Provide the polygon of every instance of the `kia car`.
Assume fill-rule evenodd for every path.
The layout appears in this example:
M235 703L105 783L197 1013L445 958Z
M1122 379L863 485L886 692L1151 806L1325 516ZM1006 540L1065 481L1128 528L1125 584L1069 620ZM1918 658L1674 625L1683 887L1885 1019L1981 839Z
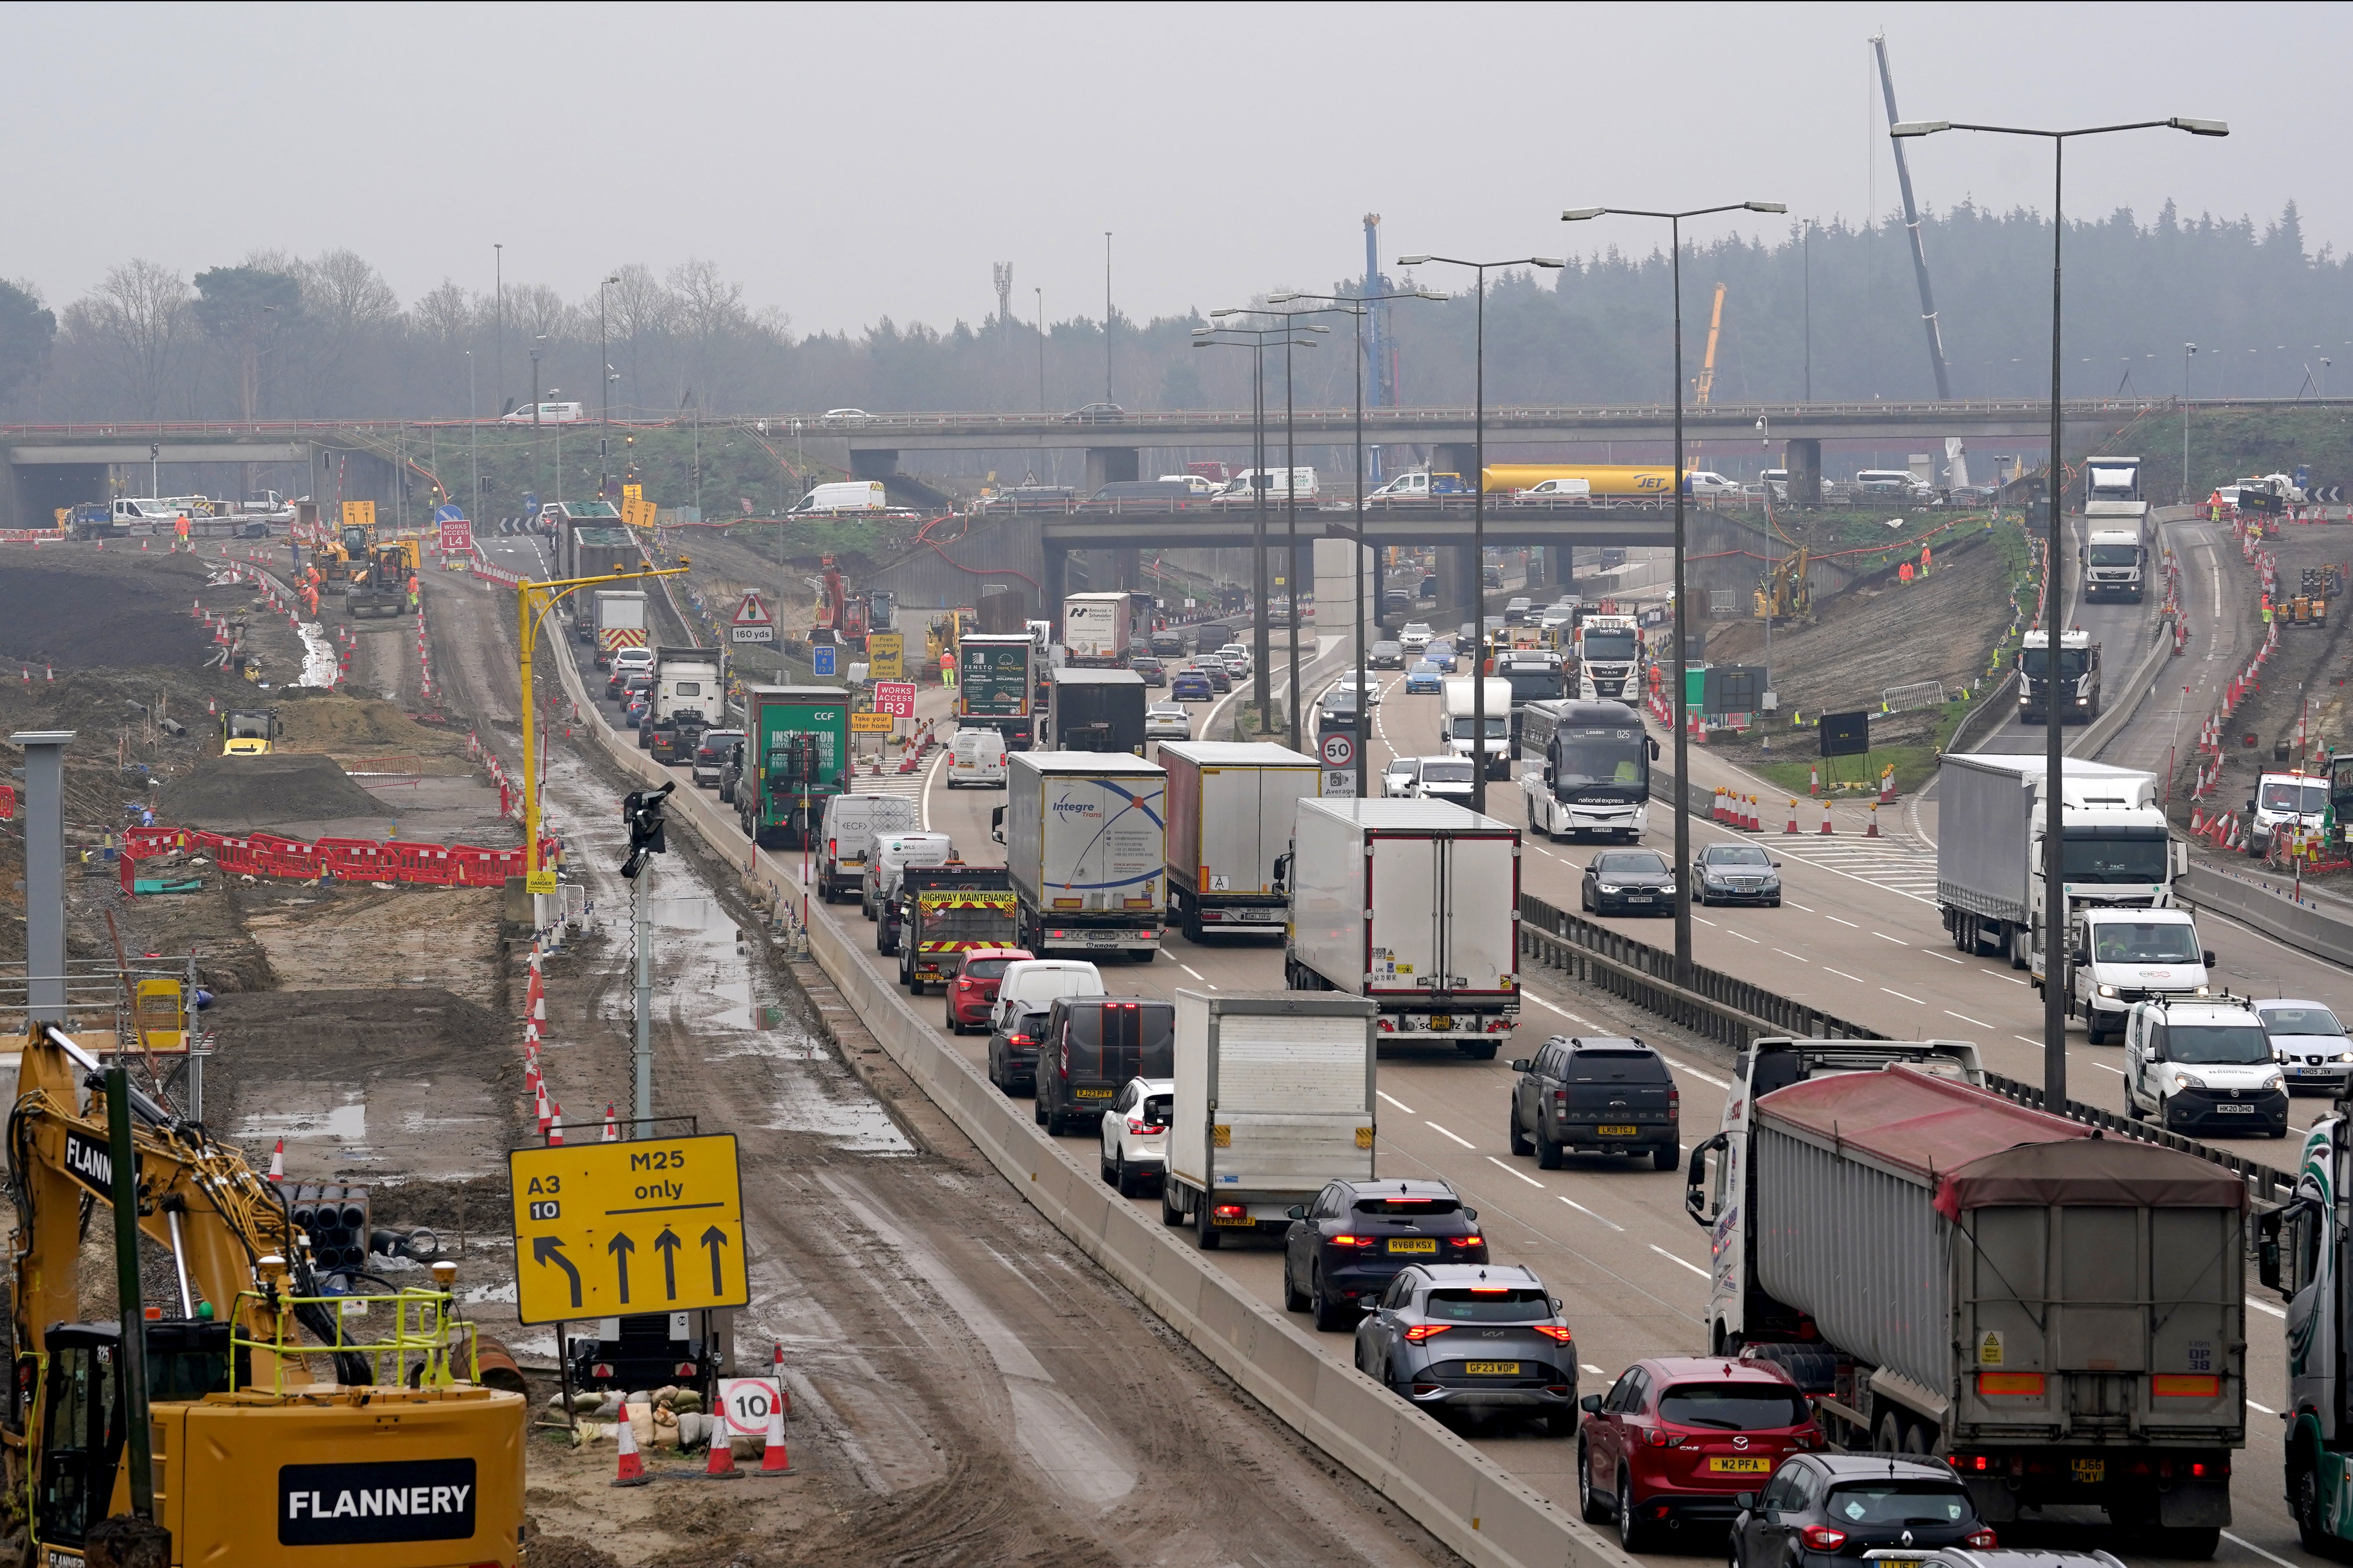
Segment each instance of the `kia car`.
M1559 1302L1525 1266L1421 1262L1408 1265L1388 1281L1356 1332L1356 1366L1399 1396L1434 1413L1538 1421L1548 1436L1567 1437L1577 1429L1578 1361L1573 1331L1559 1315Z
M1288 1310L1311 1311L1317 1329L1332 1332L1350 1327L1360 1311L1378 1298L1399 1270L1419 1259L1450 1263L1485 1263L1488 1256L1475 1210L1466 1208L1451 1185L1441 1180L1416 1179L1399 1181L1339 1180L1329 1183L1311 1204L1293 1207L1285 1237L1283 1295Z

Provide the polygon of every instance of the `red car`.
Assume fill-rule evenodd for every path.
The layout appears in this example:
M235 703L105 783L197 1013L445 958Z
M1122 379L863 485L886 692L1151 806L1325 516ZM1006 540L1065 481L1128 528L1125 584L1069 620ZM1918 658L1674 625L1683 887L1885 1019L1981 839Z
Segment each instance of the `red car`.
M1607 1394L1580 1401L1587 1414L1578 1439L1577 1480L1582 1516L1592 1524L1615 1521L1627 1551L1639 1551L1669 1525L1728 1528L1738 1513L1737 1495L1760 1490L1786 1455L1823 1447L1809 1398L1782 1368L1769 1362L1664 1356L1639 1362L1626 1371ZM1681 1538L1691 1542L1694 1532L1682 1528Z
M944 988L945 1022L953 1034L961 1035L972 1028L987 1029L1002 978L1009 963L1033 959L1034 953L1017 948L976 948L965 951L954 979Z

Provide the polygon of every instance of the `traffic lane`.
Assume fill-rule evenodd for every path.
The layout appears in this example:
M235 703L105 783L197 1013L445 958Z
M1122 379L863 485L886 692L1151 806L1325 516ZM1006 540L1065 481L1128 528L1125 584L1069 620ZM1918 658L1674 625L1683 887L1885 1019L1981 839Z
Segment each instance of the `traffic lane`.
M2070 605L2063 626L2086 631L2102 650L2102 706L2127 698L2121 685L2146 651L2148 627L2162 602L2162 594L2145 594L2142 602L2111 599L2085 600L2082 595L2083 573L2077 568L2067 573ZM2038 752L2046 745L2044 725L2020 723L2014 712L1972 749L2005 754ZM2079 516L2064 521L2063 529L2071 561L2080 561L2084 541L2084 520Z

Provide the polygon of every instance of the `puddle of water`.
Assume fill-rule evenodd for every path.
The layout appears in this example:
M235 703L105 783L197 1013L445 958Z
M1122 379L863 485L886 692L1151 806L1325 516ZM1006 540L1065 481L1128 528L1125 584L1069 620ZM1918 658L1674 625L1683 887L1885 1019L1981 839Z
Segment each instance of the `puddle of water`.
M773 1130L817 1134L828 1139L843 1152L913 1155L913 1148L877 1102L842 1068L828 1074L820 1067L816 1075L787 1079L764 1126Z
M250 1139L269 1138L290 1135L311 1135L321 1132L340 1142L357 1145L366 1138L366 1110L364 1099L354 1096L344 1103L320 1112L264 1112L249 1114L240 1119L233 1137Z
M466 1305L490 1301L512 1303L518 1301L518 1284L511 1279L506 1281L482 1284L463 1290L459 1295L460 1301Z

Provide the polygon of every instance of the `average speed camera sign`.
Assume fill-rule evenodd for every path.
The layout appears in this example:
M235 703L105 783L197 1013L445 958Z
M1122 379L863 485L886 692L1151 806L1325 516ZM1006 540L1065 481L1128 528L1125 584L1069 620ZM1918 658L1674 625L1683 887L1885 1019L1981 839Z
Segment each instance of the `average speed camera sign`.
M1321 755L1326 769L1340 771L1352 770L1356 760L1356 740L1352 732L1336 731L1325 734L1321 741Z

